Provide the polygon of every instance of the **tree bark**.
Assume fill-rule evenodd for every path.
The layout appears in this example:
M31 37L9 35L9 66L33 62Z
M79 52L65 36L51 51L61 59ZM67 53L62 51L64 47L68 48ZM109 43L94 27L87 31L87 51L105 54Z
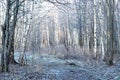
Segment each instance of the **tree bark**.
M14 41L14 33L17 20L18 9L19 5L18 7L19 3L19 0L16 0L15 3L16 4L14 8L14 13L13 11L14 15L13 13L13 19L11 25L10 23L11 19L10 21L11 17L10 19L11 13L10 11L12 7L11 3L11 0L7 0L7 9L6 13L5 17L6 15L4 25L2 28L2 34L3 32L2 39L2 46L3 50L1 56L1 60L2 58L1 62L2 68L2 72L8 72L9 70L9 66L10 60L13 60L9 58L12 58L10 57L11 55L14 60L14 51L13 53L14 49L14 43L13 45ZM11 54L11 50L12 48L12 52Z
M10 51L9 55L10 53L10 63L13 64L17 64L19 63L15 61L14 56L14 36L11 38L13 38L11 43L11 47Z
M98 58L97 57L97 52L96 54L97 48L97 34L96 29L97 29L96 16L96 0L94 0L94 59Z
M109 65L113 65L113 59L115 51L115 40L114 37L115 39L114 34L115 36L114 31L114 26L115 28L114 23L114 0L106 0L107 16L107 51L106 52L104 61Z
M7 0L7 8L5 20L4 25L2 29L3 34L2 32L3 36L2 37L2 46L3 50L1 56L2 57L1 60L2 58L1 62L2 68L2 72L8 72L9 70L9 48L8 50L9 42L9 27L10 13L10 0Z

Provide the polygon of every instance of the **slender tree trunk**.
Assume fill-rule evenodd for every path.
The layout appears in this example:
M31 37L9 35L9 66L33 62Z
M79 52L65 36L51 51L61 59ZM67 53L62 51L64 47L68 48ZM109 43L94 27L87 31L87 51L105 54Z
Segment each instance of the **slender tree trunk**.
M2 48L1 61L2 71L4 71L4 66L5 68L4 63L4 53L5 41L5 29L4 25L0 27L2 27Z
M101 31L101 35L100 40L100 46L101 50L102 60L103 60L105 55L104 48L104 37L103 39L104 34L103 30L104 28L102 24L103 24L102 17L102 0L99 0L100 8L99 16L101 17L99 17L100 25L101 29L100 27Z
M94 57L96 60L97 56L97 52L96 54L97 48L97 36L96 33L97 35L96 28L97 30L96 19L96 0L94 0Z
M105 55L105 59L104 59L107 64L109 65L113 65L113 59L115 51L115 41L114 37L115 39L114 34L115 36L114 31L114 26L115 28L114 23L114 0L106 0L107 16L107 50Z
M2 29L3 34L2 39L3 43L2 41L2 45L3 51L1 55L2 58L0 58L4 60L0 60L3 62L1 62L2 68L2 72L8 72L9 70L9 50L8 52L9 48L8 50L9 42L9 27L10 13L10 0L7 0L7 8L5 20L4 25Z

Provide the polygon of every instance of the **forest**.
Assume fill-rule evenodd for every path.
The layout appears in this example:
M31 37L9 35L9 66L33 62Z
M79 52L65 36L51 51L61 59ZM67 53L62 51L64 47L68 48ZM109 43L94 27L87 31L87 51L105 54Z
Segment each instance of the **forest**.
M120 0L0 0L0 80L120 80Z

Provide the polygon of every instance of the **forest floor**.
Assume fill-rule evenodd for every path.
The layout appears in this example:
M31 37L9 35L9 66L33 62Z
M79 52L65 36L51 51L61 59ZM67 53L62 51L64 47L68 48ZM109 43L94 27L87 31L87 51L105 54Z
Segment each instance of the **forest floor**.
M0 80L120 80L120 60L117 60L114 64L113 66L109 66L104 63L101 61L92 59L92 58L82 54L75 54L72 56L67 57L63 56L61 57L57 55L43 54L45 55L36 54L33 56L30 55L32 54L27 54L29 55L26 55L28 62L27 60L28 65L24 66L16 65L10 65L10 72L8 73L0 73ZM18 57L16 55L16 59L16 61ZM17 53L15 54L18 55ZM74 56L75 55L77 56Z

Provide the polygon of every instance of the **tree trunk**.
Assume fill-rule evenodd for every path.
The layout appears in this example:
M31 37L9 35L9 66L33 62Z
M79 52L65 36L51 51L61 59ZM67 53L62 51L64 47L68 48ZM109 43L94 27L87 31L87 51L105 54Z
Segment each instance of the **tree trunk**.
M14 43L15 29L17 21L18 10L19 6L18 7L19 3L19 0L16 0L16 6L14 8L14 13L13 18L14 16L11 27L10 28L10 39L9 40L10 44L9 48L10 60L9 59L10 63L14 64L18 64L17 63L14 58Z
M14 13L13 11L14 15L13 13L13 19L11 25L10 23L11 19L10 21L11 17L10 19L11 15L11 12L10 11L12 7L11 2L11 0L7 0L7 8L5 20L4 25L2 28L2 34L3 32L2 39L2 46L3 50L1 56L1 60L2 58L1 62L2 68L2 72L8 72L9 71L9 67L10 57L11 55L13 59L14 57L14 51L13 53L14 49L14 33L17 20L18 9L19 5L18 7L19 3L19 0L16 0L15 3L16 4L14 8ZM12 48L12 53L10 53L11 51Z
M4 25L1 26L2 30L2 50L1 59L1 63L2 71L4 71L4 66L5 68L4 61L4 53L5 41L5 29Z
M114 23L114 0L108 0L110 1L106 1L107 15L107 50L105 55L105 59L104 59L107 64L109 65L113 65L113 60L115 48L115 42L113 41L115 41L114 37L115 39L114 34L115 36L114 31L114 26L115 28Z
M102 15L102 0L99 0L100 9L99 12L100 10L99 15L100 17L99 18L100 28L101 26L100 31L101 29L100 33L101 32L100 42L100 46L101 50L102 60L103 60L105 55L104 48L104 37L103 39L104 33L104 28L102 18L103 20Z
M3 51L1 55L1 60L2 58L1 62L2 68L2 72L8 72L9 70L9 52L8 48L9 44L9 27L10 13L10 0L7 0L7 8L5 20L4 25L2 28L2 33L3 31L2 35L3 33L2 38L2 45Z
M15 61L14 56L14 36L11 38L13 38L11 43L11 47L10 51L9 55L10 53L10 63L13 64L19 64Z
M97 52L96 54L97 48L97 36L96 33L97 35L96 31L96 27L97 27L96 23L97 25L96 20L96 0L94 0L94 59L98 58L97 57Z

